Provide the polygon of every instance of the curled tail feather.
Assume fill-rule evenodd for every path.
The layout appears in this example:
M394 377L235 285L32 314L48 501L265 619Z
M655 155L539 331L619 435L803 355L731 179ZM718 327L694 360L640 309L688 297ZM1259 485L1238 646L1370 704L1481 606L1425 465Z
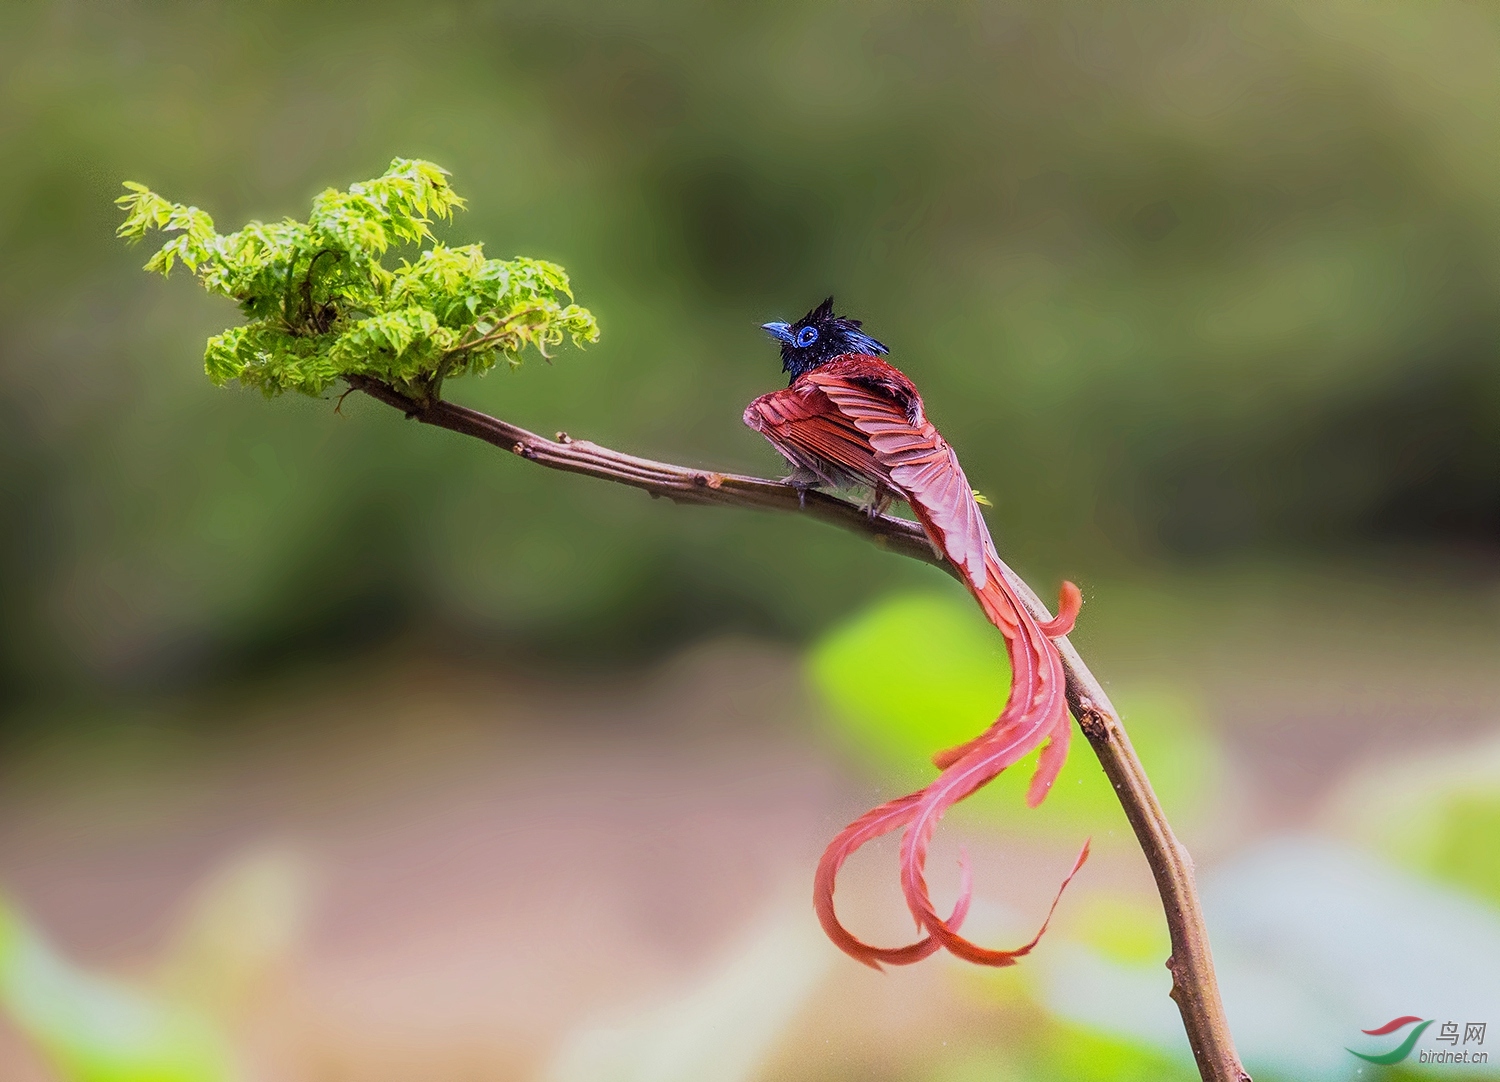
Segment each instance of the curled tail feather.
M966 860L961 863L962 886L954 914L945 921L933 907L925 878L925 864L932 836L944 812L1045 742L1026 800L1034 808L1047 794L1065 760L1071 731L1065 694L1065 674L1052 638L1071 632L1082 598L1074 583L1063 583L1057 616L1043 623L1035 620L1009 586L1006 569L996 556L986 553L984 583L972 591L988 619L1004 636L1013 671L1010 693L1002 713L982 735L933 758L943 773L924 789L876 808L851 824L833 840L822 857L815 880L814 901L823 929L840 949L868 965L911 964L941 948L978 965L1009 966L1031 951L1044 933L1062 894L1088 857L1087 841L1062 883L1035 938L1018 948L997 951L979 946L957 933L969 906L972 881ZM925 936L901 948L877 948L861 941L841 925L834 910L833 895L837 872L850 855L867 841L904 828L900 850L901 884L910 911Z

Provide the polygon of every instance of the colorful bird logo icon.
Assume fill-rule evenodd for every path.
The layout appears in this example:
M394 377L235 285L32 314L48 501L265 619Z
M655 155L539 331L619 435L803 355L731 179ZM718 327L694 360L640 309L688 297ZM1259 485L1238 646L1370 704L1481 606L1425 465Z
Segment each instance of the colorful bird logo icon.
M1418 1023L1396 1047L1384 1053L1378 1054L1369 1054L1350 1049L1346 1049L1352 1054L1368 1062L1381 1065L1389 1065L1401 1062L1409 1056L1423 1033L1431 1024L1433 1020L1423 1020L1417 1016L1409 1015L1396 1018L1377 1028L1362 1030L1368 1036L1384 1036L1398 1031L1414 1023Z

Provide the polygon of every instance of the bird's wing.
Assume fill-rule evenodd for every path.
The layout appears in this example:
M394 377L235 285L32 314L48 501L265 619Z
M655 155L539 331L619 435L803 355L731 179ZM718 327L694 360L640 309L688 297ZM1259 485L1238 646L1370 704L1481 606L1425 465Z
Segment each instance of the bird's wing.
M831 484L849 483L888 487L887 470L881 465L867 439L843 413L817 388L800 381L796 385L758 398L745 410L744 419L748 426L760 432L793 464L812 471Z
M956 454L922 413L920 402L903 377L899 386L892 379L844 374L832 366L803 376L834 404L842 423L852 426L868 445L889 485L911 505L931 537L953 564L964 570L974 590L983 590L987 579L986 555L995 556L994 545Z

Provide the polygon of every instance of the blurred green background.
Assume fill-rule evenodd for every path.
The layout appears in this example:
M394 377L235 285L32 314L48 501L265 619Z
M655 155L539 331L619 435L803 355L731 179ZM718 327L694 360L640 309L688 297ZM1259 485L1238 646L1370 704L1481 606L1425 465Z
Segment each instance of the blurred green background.
M144 255L112 240L118 181L131 177L210 210L222 224L304 212L313 192L377 173L394 153L441 161L472 204L445 236L563 262L605 331L598 347L452 389L458 398L545 431L562 429L649 455L768 473L779 461L737 419L745 401L781 381L759 321L798 314L829 291L895 349L986 495L1005 551L1044 582L1065 572L1086 582L1134 565L1276 553L1363 554L1394 542L1492 555L1500 521L1500 169L1500 31L1488 7L1317 3L1220 10L1185 4L426 4L72 4L8 3L1 15L0 471L5 495L0 621L7 694L201 679L417 627L471 642L593 658L655 652L717 628L802 637L881 583L922 576L844 538L775 518L675 510L587 481L540 474L452 436L416 431L370 403L272 402L208 386L197 364L203 338L236 319L229 305L134 272Z
M197 3L14 0L0 8L0 899L0 1076L73 1082L454 1079L956 1082L1189 1077L1164 985L1161 917L1117 807L1081 739L1053 798L1024 813L1020 771L978 797L940 836L933 881L951 900L957 846L975 851L980 939L1023 942L1085 834L1096 849L1033 960L998 977L931 963L878 979L833 953L813 926L805 889L820 847L851 815L928 777L926 755L981 728L1005 694L1001 645L942 574L793 518L688 508L536 467L361 399L275 399L208 383L202 343L238 315L181 275L163 283L114 234L122 179L205 208L222 227L305 212L316 191L377 175L398 154L442 163L470 204L440 238L560 262L602 327L600 344L448 386L449 396L521 424L678 462L777 476L784 466L739 414L784 378L758 323L797 316L828 293L891 347L982 492L1001 552L1046 595L1064 575L1085 588L1078 641L1114 693L1204 876L1231 1016L1256 1078L1345 1079L1360 1065L1343 1047L1400 1013L1500 1023L1500 714L1500 7L1474 3L883 2ZM855 863L839 883L852 923L892 942L909 931L890 876Z

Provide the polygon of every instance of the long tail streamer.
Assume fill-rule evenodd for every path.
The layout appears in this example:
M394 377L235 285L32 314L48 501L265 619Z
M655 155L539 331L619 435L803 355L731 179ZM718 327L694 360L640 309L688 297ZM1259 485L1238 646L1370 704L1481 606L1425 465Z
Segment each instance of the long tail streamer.
M1062 584L1057 617L1043 624L1035 620L1009 587L1000 560L987 552L983 586L971 590L989 620L1004 636L1014 676L1006 705L991 727L972 740L933 757L941 772L926 788L879 806L853 822L834 838L820 860L814 884L814 906L827 936L850 956L877 969L883 964L902 965L919 961L942 948L967 961L988 966L1010 966L1033 949L1046 929L1064 890L1088 858L1088 841L1059 888L1041 928L1028 943L1006 951L981 947L958 933L971 901L972 879L967 859L962 859L959 898L951 916L944 920L932 903L925 876L926 858L935 829L947 810L1045 743L1027 793L1027 804L1033 808L1045 798L1066 758L1071 730L1061 658L1050 638L1069 634L1081 606L1081 594L1071 582ZM902 947L888 948L869 945L849 932L837 918L833 898L837 873L848 857L868 841L904 829L899 851L902 891L923 938Z

